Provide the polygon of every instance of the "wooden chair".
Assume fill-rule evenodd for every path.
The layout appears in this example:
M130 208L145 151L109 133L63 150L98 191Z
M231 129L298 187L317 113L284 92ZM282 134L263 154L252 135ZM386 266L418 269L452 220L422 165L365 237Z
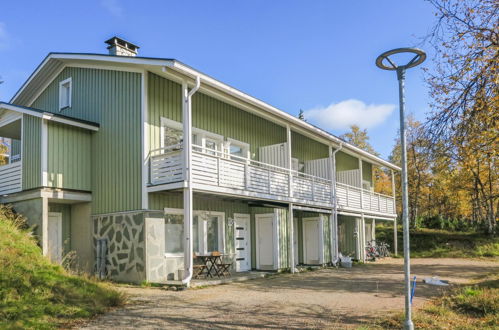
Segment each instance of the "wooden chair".
M199 264L194 263L198 260L199 260L195 254L193 257L193 278L198 279L202 277L202 276L206 278L207 274L206 275L207 267L205 264Z

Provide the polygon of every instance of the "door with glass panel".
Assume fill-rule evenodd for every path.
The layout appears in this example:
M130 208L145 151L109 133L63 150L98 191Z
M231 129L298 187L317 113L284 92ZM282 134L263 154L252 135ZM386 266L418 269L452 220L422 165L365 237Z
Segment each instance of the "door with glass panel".
M234 228L235 250L236 270L237 272L248 271L251 269L251 253L250 230L250 214L234 214Z

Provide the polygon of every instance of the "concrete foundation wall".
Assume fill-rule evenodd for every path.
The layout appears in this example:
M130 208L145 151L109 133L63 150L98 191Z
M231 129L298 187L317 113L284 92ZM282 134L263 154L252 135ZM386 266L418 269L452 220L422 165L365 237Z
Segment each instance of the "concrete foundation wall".
M11 204L16 212L23 215L27 220L29 226L33 227L34 233L38 238L39 242L41 242L42 236L42 222L43 206L43 202L42 198L36 198L28 200L16 202Z

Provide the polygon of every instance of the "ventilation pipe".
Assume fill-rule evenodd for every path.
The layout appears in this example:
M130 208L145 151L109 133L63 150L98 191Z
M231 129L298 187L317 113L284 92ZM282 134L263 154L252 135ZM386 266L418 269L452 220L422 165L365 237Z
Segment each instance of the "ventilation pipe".
M196 78L196 86L188 92L188 87L185 81L182 86L184 103L183 106L183 148L184 152L183 155L185 167L185 179L187 186L184 190L184 245L184 276L182 280L182 284L189 285L193 275L193 244L192 239L193 235L192 224L193 207L192 176L191 172L192 166L192 97L199 89L202 81L198 75Z
M333 206L334 210L333 215L333 224L329 227L331 227L331 236L335 240L331 239L331 251L334 251L334 260L331 258L333 264L337 264L339 259L338 242L338 216L337 212L338 208L337 204L336 173L336 153L343 148L343 143L341 142L338 149L335 150L332 154L332 163L333 171L332 175L333 197Z

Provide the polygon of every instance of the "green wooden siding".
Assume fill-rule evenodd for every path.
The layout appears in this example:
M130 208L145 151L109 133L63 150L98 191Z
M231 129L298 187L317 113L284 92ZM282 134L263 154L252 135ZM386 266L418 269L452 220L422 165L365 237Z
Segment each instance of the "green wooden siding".
M291 137L292 157L297 158L302 162L316 159L327 158L329 157L329 148L328 146L310 138L300 134L296 132L292 132Z
M338 171L342 171L356 169L359 169L358 158L346 153L340 151L336 153L336 170Z
M193 96L192 106L193 126L207 131L250 144L250 151L253 159L258 159L258 148L264 146L286 142L286 129L274 123L199 92ZM178 122L182 122L182 110L181 85L153 74L149 72L148 85L148 117L150 137L150 149L160 148L161 116Z
M63 256L70 252L72 248L71 247L71 205L67 204L63 204L49 203L49 212L56 212L62 214L62 234L63 252Z
M337 171L343 171L348 170L359 169L359 159L349 154L339 151L336 155L336 167ZM363 180L369 181L372 187L373 183L373 168L371 163L362 160L363 173L362 174Z
M22 141L23 145L22 166L22 186L23 190L37 188L41 186L41 120L40 118L24 114L23 117L23 134Z
M52 187L91 191L91 142L92 134L90 131L61 124L49 122L48 127L48 186Z
M141 75L137 73L95 69L77 68L68 67L61 72L33 104L33 107L56 113L100 123L100 131L92 133L91 150L92 157L91 164L92 213L97 214L141 209L142 164L141 159ZM59 81L72 77L72 107L59 112L58 105L58 95Z
M291 241L289 238L289 222L287 216L289 210L282 208L276 208L275 210L277 218L279 231L279 238L278 242L279 250L279 258L278 269L290 268L289 261L289 250Z
M161 147L160 141L161 131L161 116L178 122L182 122L182 92L181 85L170 80L165 79L157 75L148 72L148 102L148 116L149 138L150 151Z

